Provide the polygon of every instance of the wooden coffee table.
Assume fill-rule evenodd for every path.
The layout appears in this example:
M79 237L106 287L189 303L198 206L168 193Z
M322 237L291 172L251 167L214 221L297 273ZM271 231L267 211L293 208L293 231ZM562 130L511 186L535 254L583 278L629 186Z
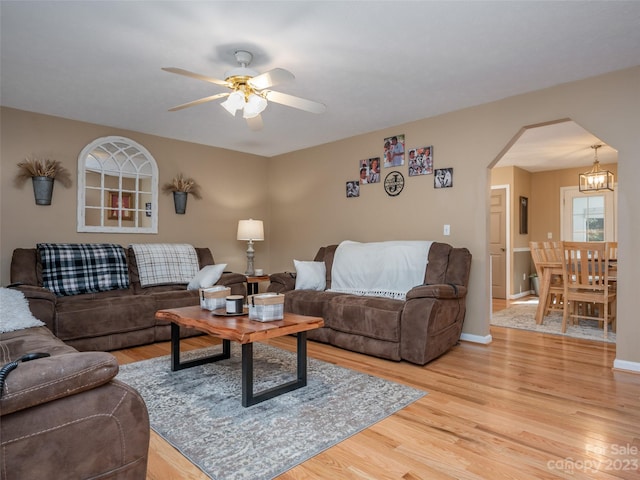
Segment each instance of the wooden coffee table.
M175 371L195 366L230 358L230 342L234 341L242 344L242 406L248 407L282 394L306 386L307 382L307 358L306 331L324 326L323 318L285 313L283 320L264 322L249 320L247 316L217 316L199 306L190 306L181 308L158 310L155 318L171 322L171 370ZM297 380L274 387L256 394L253 391L253 342L290 334L297 334ZM189 327L222 339L223 348L221 353L189 361L180 362L180 326Z

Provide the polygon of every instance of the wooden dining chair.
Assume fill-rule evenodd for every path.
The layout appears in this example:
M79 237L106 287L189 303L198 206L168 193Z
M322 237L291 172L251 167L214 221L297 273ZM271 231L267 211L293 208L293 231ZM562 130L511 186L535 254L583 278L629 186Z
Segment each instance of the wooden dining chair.
M531 254L539 281L543 282L543 269L547 266L556 263L560 265L563 257L562 242L529 242ZM552 311L563 311L563 302L564 288L562 275L553 274L550 278L549 284L546 289L547 293L546 298L540 298L539 301L544 303L543 317L547 315Z
M563 242L563 258L564 308L562 324L562 333L566 332L567 320L571 318L596 320L603 323L605 337L608 337L608 324L615 322L616 310L616 291L609 282L609 248L605 242Z

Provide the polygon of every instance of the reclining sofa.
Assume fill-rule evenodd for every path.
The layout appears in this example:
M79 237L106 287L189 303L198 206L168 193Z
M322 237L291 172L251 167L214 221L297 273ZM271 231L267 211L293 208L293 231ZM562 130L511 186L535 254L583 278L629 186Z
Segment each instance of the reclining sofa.
M324 327L307 332L307 338L353 351L396 361L405 360L416 364L423 365L445 353L460 340L466 309L465 304L472 256L467 248L455 248L446 243L432 242L428 251L428 259L423 282L407 291L404 299L359 295L332 291L332 267L338 245L320 247L313 262L324 262L326 277L324 290L296 289L296 273L283 272L270 275L269 291L285 294L285 311L304 315L321 316L324 320Z
M28 480L61 478L127 480L144 480L146 476L150 434L148 411L142 398L133 388L113 378L118 374L118 361L108 352L79 352L55 337L46 326L36 326L0 334L0 367L16 361L16 367L10 371L5 370L6 378L0 401L0 480L19 479ZM46 353L49 357L21 361L25 354Z
M67 344L81 351L95 350L109 351L162 341L167 341L171 338L169 322L154 319L157 310L195 305L199 304L198 290L187 290L187 283L145 286L141 284L136 256L133 248L109 244L113 248L122 249L126 262L123 283L127 287L95 292L59 296L43 286L43 265L39 248L19 248L14 250L11 265L11 286L23 292L35 317L43 321L56 336ZM216 284L229 287L232 294L245 295L246 291L244 274L223 272ZM196 248L199 269L215 263L209 248ZM181 335L188 336L200 334L192 329L181 328Z

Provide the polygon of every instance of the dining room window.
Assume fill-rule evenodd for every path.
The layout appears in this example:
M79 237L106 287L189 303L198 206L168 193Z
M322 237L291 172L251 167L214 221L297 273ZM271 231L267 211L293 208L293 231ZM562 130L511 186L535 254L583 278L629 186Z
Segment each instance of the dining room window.
M587 194L580 192L577 187L567 187L562 189L562 206L561 210L562 240L571 241L593 242L602 241L617 241L617 198L616 191L606 191Z

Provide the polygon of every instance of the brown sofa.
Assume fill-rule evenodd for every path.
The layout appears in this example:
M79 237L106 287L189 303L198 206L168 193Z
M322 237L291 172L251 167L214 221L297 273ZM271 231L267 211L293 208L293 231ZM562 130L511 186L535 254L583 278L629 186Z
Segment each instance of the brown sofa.
M11 283L25 295L35 317L43 321L55 335L69 345L81 351L93 350L108 351L167 340L171 338L169 322L155 320L155 312L160 309L181 307L199 304L198 290L187 290L184 284L164 285L141 287L135 256L132 247L127 247L129 288L65 296L57 296L43 286L42 265L36 248L19 248L14 250L11 265ZM246 294L245 276L238 273L223 273L217 284L229 287L232 294ZM214 264L212 253L208 248L196 248L200 268ZM182 329L182 335L186 336L199 334L191 329Z
M417 285L406 293L406 300L348 294L336 292L295 289L295 274L283 272L271 275L268 290L285 294L285 312L324 317L325 326L307 333L309 339L331 344L345 349L392 360L405 360L422 366L446 352L459 341L466 309L465 305L471 262L471 253L465 248L455 248L445 243L433 242L428 252L428 262L423 285ZM319 248L314 261L326 263L326 289L331 289L331 274L334 255L338 244Z
M144 480L146 476L148 449L150 435L148 414L144 401L135 390L114 378L118 371L118 364L114 356L105 352L79 352L56 338L46 327L41 326L0 334L0 366L15 361L28 353L40 352L49 353L50 357L21 362L7 376L0 403L0 421L2 432L0 439L0 479L38 480L55 478Z

